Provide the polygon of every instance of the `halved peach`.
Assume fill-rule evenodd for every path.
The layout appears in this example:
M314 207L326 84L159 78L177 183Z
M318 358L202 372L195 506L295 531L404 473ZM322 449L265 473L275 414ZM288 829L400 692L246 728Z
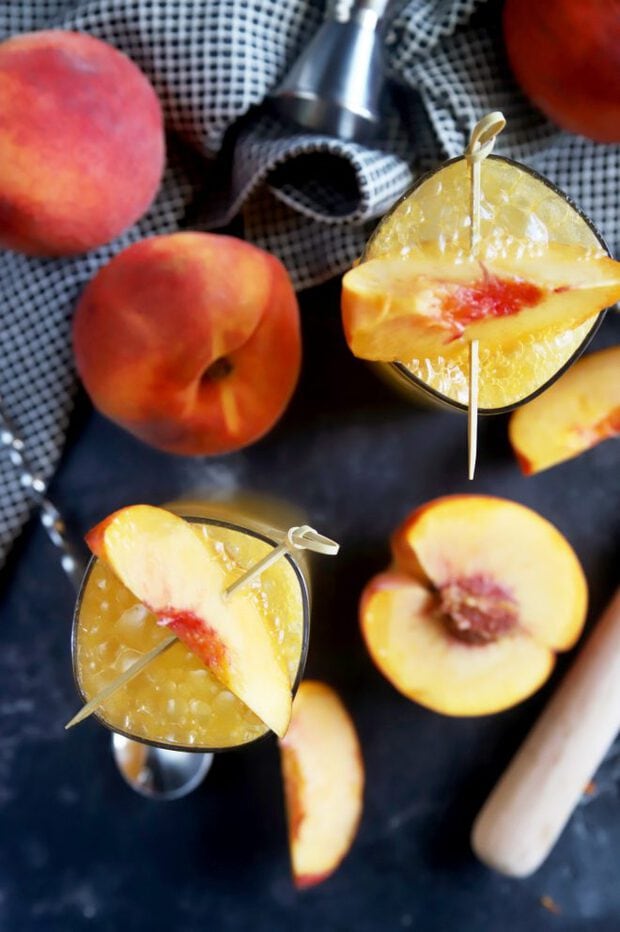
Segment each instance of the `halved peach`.
M228 601L222 597L226 584L226 572L185 520L163 509L145 505L136 505L116 511L88 533L86 540L93 553L107 563L124 585L201 659L224 685L241 700L270 728L280 736L286 732L291 714L291 687L287 673L279 663L273 642L255 604L241 588Z
M392 536L393 567L371 580L363 592L360 608L361 627L370 653L380 670L403 694L429 708L453 716L481 715L506 709L532 694L546 680L554 666L556 651L569 649L581 634L587 609L587 584L576 554L557 529L537 513L515 502L486 496L465 495L440 498L414 511Z
M358 738L352 720L336 693L326 684L315 681L306 681L301 684L294 700L290 726L285 737L280 740L281 757L289 830L289 843L295 886L302 888L318 884L335 870L351 847L361 815L363 803L364 770Z
M510 419L509 428L510 440L524 473L529 475L576 456L606 439L620 434L620 345L590 354L579 361L544 393L515 412Z
M384 362L450 355L460 350L464 341L479 340L509 349L533 334L565 330L575 327L620 299L620 263L606 256L599 256L581 247L556 244L549 245L537 255L519 254L478 258L441 252L434 244L427 244L409 253L407 258L367 260L348 272L343 278L342 309L346 338L353 353L362 358Z

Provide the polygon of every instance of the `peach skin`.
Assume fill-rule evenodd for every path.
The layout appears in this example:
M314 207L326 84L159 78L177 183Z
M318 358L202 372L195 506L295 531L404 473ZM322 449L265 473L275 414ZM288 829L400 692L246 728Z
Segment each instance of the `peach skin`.
M605 143L620 143L620 21L617 4L606 0L547 0L543 3L532 4L530 0L507 0L503 8L503 29L507 55L516 80L532 103L563 129Z
M229 236L188 232L155 237L130 246L101 269L85 289L74 316L73 339L77 368L90 399L102 413L145 442L168 452L186 455L222 454L250 444L270 430L286 408L297 382L301 357L301 339L297 300L285 268L274 256L250 244Z
M159 187L165 160L163 120L159 101L148 79L129 58L100 39L73 32L52 30L14 36L0 43L0 245L32 255L51 256L79 253L108 242L135 223L149 207Z

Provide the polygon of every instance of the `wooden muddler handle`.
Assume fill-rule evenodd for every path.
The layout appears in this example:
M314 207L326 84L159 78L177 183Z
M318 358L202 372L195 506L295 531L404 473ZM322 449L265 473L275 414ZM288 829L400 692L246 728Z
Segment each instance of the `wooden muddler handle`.
M490 867L506 875L520 877L529 875L542 864L565 826L590 780L620 728L620 590L618 590L562 683L496 786L475 821L472 832L472 847L477 856Z

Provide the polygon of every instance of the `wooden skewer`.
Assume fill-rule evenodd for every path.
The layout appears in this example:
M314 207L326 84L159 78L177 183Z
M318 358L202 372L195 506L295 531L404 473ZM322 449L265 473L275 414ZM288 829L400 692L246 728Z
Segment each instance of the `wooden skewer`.
M484 116L474 127L464 154L470 168L470 213L471 217L470 236L470 250L473 256L476 253L480 238L481 163L492 153L496 138L506 125L506 120L501 112L495 111Z
M468 477L470 481L474 479L476 465L477 451L478 405L479 371L479 340L472 340L469 345L469 389L468 412Z
M334 555L338 553L339 545L334 541L321 535L309 526L305 526L291 528L287 533L286 538L283 542L250 568L224 591L223 595L224 599L230 598L236 591L244 586L274 563L283 555L296 549L306 549L325 555Z
M293 527L288 530L285 540L255 564L223 591L222 597L226 600L287 553L297 550L308 550L325 555L336 555L340 549L338 543L320 534L308 525ZM119 689L135 677L154 660L169 649L179 639L173 634L145 654L83 706L78 712L65 726L65 731L86 719L105 701Z
M488 114L479 121L472 131L465 154L469 166L470 176L470 252L473 257L477 254L480 238L481 169L484 160L492 151L497 136L507 124L502 112L497 111ZM469 349L469 389L468 412L468 475L470 481L474 479L477 454L477 434L479 375L479 340L472 340Z
M78 712L65 726L66 731L88 717L106 700L114 693L138 674L157 657L166 652L178 639L176 635L172 635L160 643L133 663L130 667L83 706Z

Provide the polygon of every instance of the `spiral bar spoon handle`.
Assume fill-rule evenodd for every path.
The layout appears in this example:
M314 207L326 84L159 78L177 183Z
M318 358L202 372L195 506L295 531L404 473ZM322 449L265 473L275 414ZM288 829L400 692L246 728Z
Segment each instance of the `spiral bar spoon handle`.
M5 448L13 465L19 474L21 485L38 505L40 510L40 520L49 538L61 554L61 565L76 590L78 590L85 570L86 561L79 546L73 543L67 531L65 523L59 510L47 496L47 483L33 467L26 454L24 442L6 413L0 405L0 446Z

